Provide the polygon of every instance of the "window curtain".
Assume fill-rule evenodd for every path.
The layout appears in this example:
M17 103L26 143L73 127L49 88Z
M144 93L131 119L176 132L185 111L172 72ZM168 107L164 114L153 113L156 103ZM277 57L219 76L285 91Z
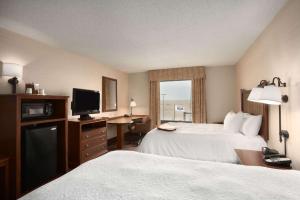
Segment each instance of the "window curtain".
M151 121L151 127L154 128L160 124L160 82L158 81L150 81L150 106L149 110Z
M148 72L149 76L150 86L150 115L152 123L153 128L160 124L160 120L160 81L192 80L192 100L193 122L196 123L206 123L206 113L205 80L205 67L186 67L184 68L179 68L156 70L152 70Z
M192 114L193 122L196 123L206 123L207 121L206 115L207 117L206 110L206 100L205 93L206 95L205 88L205 80L204 78L200 79L198 78L192 80Z

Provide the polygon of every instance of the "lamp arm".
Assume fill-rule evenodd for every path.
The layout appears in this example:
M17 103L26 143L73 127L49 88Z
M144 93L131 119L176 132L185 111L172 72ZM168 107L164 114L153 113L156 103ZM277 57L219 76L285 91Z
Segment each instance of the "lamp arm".
M270 82L266 80L261 80L258 86L259 87L263 88L264 87L271 84L270 83Z
M286 87L286 83L281 81L282 80L278 77L274 77L272 81L271 85L275 85L276 86L275 82L277 79L277 86L280 87Z
M279 139L281 144L282 140L282 137L281 133L282 129L281 124L281 105L279 105Z

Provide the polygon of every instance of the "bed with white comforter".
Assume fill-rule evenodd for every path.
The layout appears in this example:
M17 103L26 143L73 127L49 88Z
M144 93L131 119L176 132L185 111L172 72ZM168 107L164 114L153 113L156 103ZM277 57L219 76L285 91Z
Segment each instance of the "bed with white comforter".
M292 170L281 170L258 167L241 166L232 164L190 160L186 159L176 158L125 151L115 151L85 163L67 174L43 186L19 199L22 200L178 200L268 200L298 200L300 196L300 172Z
M185 123L168 123L178 128L174 131L164 131L157 129L151 130L144 138L138 149L139 152L168 156L185 158L198 160L213 161L233 163L238 163L238 158L234 150L235 149L262 150L260 148L267 146L265 140L260 136L246 136L239 132L226 131L221 124L207 124Z

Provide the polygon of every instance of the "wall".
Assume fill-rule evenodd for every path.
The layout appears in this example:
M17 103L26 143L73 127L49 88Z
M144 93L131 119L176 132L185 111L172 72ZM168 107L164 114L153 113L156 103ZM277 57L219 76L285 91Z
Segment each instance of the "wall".
M235 108L236 101L235 96L236 81L235 72L235 66L226 66L222 67L206 67L206 89L207 111L207 119L208 123L217 122L223 122L224 118L227 113Z
M289 95L289 102L282 105L282 128L288 130L290 134L290 137L287 143L288 155L293 161L293 167L300 170L300 122L299 124L300 116L300 11L300 1L296 0L290 0L287 4L273 20L271 24L266 29L242 58L237 65L237 89L242 88L246 88L250 89L258 84L260 80L265 79L269 80L278 75L283 81L287 82L287 88L283 88L282 92ZM270 139L268 143L272 148L275 148L283 152L283 144L279 142L278 129L278 110L277 106L271 106L270 115ZM240 94L238 90L236 94Z
M223 67L206 67L206 83L207 105L207 112L208 122L214 122L223 121L225 116L227 112L234 109L236 104L235 100L235 66L227 66ZM134 113L141 114L148 114L149 110L149 88L148 75L146 71L141 73L137 73L129 74L129 98L133 97L136 100L137 106L134 110Z
M132 98L134 99L137 105L133 110L133 114L143 114L148 115L149 113L149 86L148 73L146 72L142 72L140 73L133 73L129 74L128 79L128 88L129 96L128 94L129 100Z
M19 92L24 92L24 82L32 82L39 83L41 88L45 88L47 94L58 95L65 95L70 96L69 101L69 115L71 115L70 104L72 92L72 88L82 88L102 91L102 76L112 77L118 80L118 112L101 113L99 116L113 116L122 115L128 112L128 76L126 73L118 71L98 63L93 60L83 56L57 48L52 47L9 31L0 28L0 61L17 63L24 65L24 70L23 81L18 89ZM7 82L7 78L0 78L0 93L11 93L10 87ZM109 132L109 137L115 136L114 132Z

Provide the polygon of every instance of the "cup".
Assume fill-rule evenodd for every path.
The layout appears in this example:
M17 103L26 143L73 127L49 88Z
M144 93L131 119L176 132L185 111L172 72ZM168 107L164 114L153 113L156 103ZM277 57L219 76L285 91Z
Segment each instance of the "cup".
M26 94L32 94L33 92L32 88L26 88Z
M45 90L43 89L39 89L38 92L38 94L43 95L45 95Z

